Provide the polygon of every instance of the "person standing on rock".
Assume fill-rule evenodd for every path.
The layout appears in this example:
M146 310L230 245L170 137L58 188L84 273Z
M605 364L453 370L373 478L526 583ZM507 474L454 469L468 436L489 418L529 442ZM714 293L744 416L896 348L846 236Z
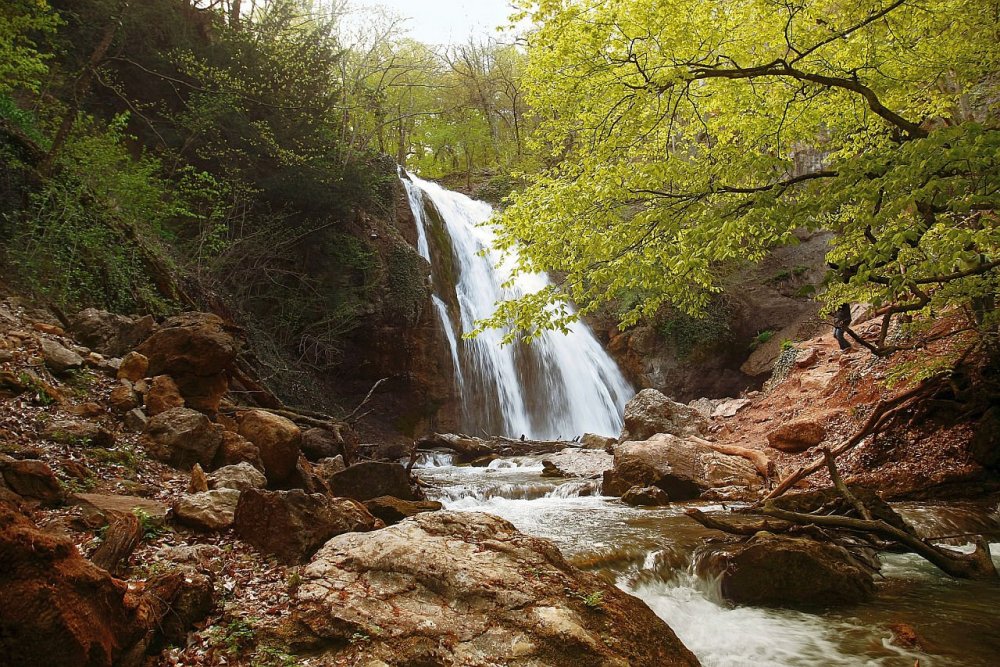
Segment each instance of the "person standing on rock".
M852 318L851 307L849 303L842 303L834 314L833 321L834 329L833 334L843 352L852 348L845 338L844 334L846 329L850 326Z

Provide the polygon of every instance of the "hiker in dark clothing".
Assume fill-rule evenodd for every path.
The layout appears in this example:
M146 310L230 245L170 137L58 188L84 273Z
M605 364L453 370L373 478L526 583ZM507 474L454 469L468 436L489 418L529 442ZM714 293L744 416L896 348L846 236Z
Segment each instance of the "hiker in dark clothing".
M845 330L850 326L852 318L850 303L844 303L835 311L833 321L834 329L833 334L839 345L841 350L846 350L851 349L851 345L846 340L844 334Z

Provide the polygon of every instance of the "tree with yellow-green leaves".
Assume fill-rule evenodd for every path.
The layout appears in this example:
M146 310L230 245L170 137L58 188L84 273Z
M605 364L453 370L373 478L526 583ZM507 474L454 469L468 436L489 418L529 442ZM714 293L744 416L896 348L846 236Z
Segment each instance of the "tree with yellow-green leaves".
M759 260L777 245L795 243L795 230L831 230L835 235L827 258L833 268L825 297L828 304L863 300L884 310L887 328L893 315L926 313L950 306L968 308L971 320L996 324L992 302L1000 263L1000 132L997 115L1000 69L1000 3L977 0L545 0L521 3L537 27L529 37L529 58L523 86L540 123L532 142L548 165L528 189L514 195L500 222L499 241L504 248L517 248L523 270L555 272L563 278L556 287L501 305L485 326L513 326L515 334L564 327L576 316L565 305L574 300L585 313L625 292L644 295L623 318L627 325L669 303L697 314L719 288L720 273L735 263ZM888 354L883 334L872 348Z

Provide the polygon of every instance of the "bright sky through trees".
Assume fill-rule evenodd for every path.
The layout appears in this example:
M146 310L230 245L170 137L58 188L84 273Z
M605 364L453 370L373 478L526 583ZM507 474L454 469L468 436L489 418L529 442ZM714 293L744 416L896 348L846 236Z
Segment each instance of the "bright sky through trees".
M362 3L368 5L381 5L407 19L406 27L410 30L410 36L419 41L430 44L449 44L466 42L470 35L482 36L495 33L496 27L507 24L508 16L514 12L507 0L372 0Z

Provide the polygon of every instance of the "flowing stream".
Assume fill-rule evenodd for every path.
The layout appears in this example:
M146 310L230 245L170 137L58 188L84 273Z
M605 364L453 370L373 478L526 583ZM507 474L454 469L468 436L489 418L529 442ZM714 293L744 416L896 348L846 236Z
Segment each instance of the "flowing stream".
M574 323L567 334L547 331L530 344L517 343L501 346L502 331L490 330L473 339L462 338L478 321L491 315L497 302L542 290L550 281L544 274L519 274L511 282L512 258L504 262L492 249L493 229L487 222L493 209L487 204L406 173L402 178L416 222L419 253L431 263L435 308L449 345L458 396L463 398L461 429L467 432L545 439L569 439L585 432L614 435L620 432L623 406L634 392L620 371L584 323Z
M682 514L687 507L719 508L708 503L690 503L662 508L635 508L599 494L599 481L542 478L541 456L496 460L487 468L453 466L447 453L424 453L415 472L427 486L428 497L442 502L446 509L489 512L507 519L524 532L553 540L574 565L600 573L647 603L666 622L707 667L866 665L912 667L918 659L920 666L996 666L1000 661L1000 587L993 583L953 580L911 554L884 554L881 582L874 601L851 607L810 612L728 605L722 600L716 583L694 576L690 555L711 533ZM952 533L979 524L998 530L998 511L965 509L958 517L954 507L902 503L895 508L919 529ZM912 626L927 648L922 651L898 645L890 628L896 623ZM994 544L994 559L1000 567L1000 544Z

